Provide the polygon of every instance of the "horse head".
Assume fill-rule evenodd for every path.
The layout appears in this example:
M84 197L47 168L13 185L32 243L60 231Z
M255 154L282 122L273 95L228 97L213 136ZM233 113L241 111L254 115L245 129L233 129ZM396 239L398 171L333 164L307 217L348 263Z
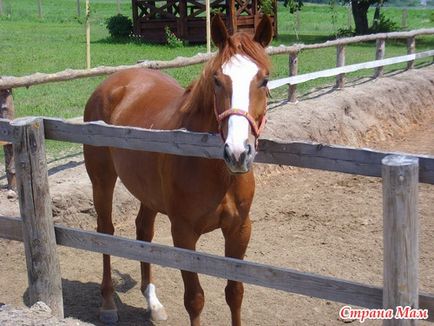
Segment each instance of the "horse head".
M270 64L265 49L272 39L272 27L270 19L264 15L253 36L242 32L230 36L221 17L217 15L213 18L211 27L212 39L219 50L212 66L212 72L214 99L214 109L220 132L224 142L224 160L229 170L233 173L245 173L249 171L255 157L258 138L264 126L268 92L267 84L269 75Z

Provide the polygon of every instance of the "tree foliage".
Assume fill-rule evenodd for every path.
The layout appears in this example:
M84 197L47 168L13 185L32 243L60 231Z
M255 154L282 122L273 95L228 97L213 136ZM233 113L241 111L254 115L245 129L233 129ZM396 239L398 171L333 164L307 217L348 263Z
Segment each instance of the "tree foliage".
M301 10L301 9L303 5L303 1L301 0L284 0L284 6L288 8L291 14L295 13L297 11Z

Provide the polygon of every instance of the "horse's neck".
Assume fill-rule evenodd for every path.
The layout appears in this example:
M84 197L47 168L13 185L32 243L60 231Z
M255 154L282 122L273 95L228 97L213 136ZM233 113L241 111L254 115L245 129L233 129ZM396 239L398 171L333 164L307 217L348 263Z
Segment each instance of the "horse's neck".
M210 79L203 74L199 80L194 83L186 93L186 97L182 106L182 109L185 113L185 117L183 121L183 125L187 130L199 132L207 132L214 133L218 132L218 125L214 110L214 97L212 85L210 85Z

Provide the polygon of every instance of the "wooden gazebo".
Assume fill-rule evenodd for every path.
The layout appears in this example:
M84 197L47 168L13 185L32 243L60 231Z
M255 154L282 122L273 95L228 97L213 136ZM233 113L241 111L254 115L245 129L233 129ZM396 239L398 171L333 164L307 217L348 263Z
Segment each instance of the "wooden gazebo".
M148 0L132 0L133 23L134 33L138 36L147 41L159 43L165 43L166 39L165 28L168 27L178 38L191 43L201 43L206 41L206 23L205 12L206 8L204 0L166 0L162 1ZM225 20L227 26L230 31L243 30L252 33L259 22L263 12L261 8L260 0L215 0L210 3L212 13L220 13ZM272 19L274 32L277 36L277 11L276 0L272 0L273 13L268 13Z

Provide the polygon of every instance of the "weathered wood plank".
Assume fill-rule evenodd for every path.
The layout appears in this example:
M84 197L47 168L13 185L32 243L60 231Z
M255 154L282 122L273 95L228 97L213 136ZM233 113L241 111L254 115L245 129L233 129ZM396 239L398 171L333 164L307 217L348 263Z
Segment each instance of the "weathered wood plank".
M6 119L1 119L0 117L0 141L5 142L12 142L14 138L13 132L13 128L10 124L10 120Z
M23 241L23 232L22 227L23 229L22 221L20 218L14 217L9 217L0 215L0 238L11 240L19 241Z
M117 147L128 149L158 152L188 156L195 156L207 158L222 158L223 149L222 148L223 144L219 135L204 133L194 133L183 130L174 130L170 131L160 130L152 130L129 127L123 127L108 125L103 122L94 122L81 124L77 123L72 123L61 120L53 119L44 119L45 133L47 139L75 142L89 145Z
M284 85L289 84L293 85L320 78L336 76L336 75L353 72L364 69L368 69L400 63L412 61L422 58L434 56L434 50L428 51L412 54L379 60L344 66L343 67L333 68L311 73L304 74L292 77L288 77L276 80L273 80L268 83L268 88L273 89Z
M17 188L19 196L20 213L23 221L23 235L29 284L29 299L31 304L41 301L45 302L52 310L53 314L58 317L63 318L63 307L62 288L59 262L56 250L56 243L52 218L51 199L49 192L48 177L45 150L44 127L42 118L24 118L12 121L17 137L13 145L13 149L15 157L15 165L17 176Z
M383 303L383 308L396 310L398 306L403 307L407 306L417 309L419 305L418 295L419 261L419 223L417 213L418 189L418 159L394 155L389 155L382 160L383 192L383 240L384 244ZM417 324L414 320L399 319L383 320L383 325L400 326Z
M98 146L109 146L129 149L162 152L179 155L221 159L223 153L221 140L219 135L203 133L193 133L182 130L172 131L161 131L108 125L104 123L75 123L54 119L46 118L44 121L47 139L75 142ZM381 160L388 155L401 153L382 152L366 149L297 142L284 143L266 139L259 139L259 151L255 159L257 163L279 164L369 176L381 177ZM420 182L434 184L434 157L419 155L420 165ZM416 157L416 155L402 154L407 156Z
M84 231L57 225L55 227L57 244L78 249L113 255L129 259L148 262L168 267L192 271L226 279L230 278L239 281L298 294L316 297L369 308L382 308L382 288L373 286L365 285L355 282L282 268L273 267L261 264L202 253L151 243L134 240L93 232ZM18 230L21 223L20 219L0 217L0 237L7 237L6 230ZM431 320L434 320L434 295L428 294L420 294L420 307L429 309Z
M434 184L434 157L430 156L414 155L408 154L376 151L374 150L348 147L296 142L286 143L262 139L259 143L259 151L255 159L256 163L263 163L287 165L315 169L377 177L381 177L381 161L385 156L395 154L419 158L419 181L425 183Z

